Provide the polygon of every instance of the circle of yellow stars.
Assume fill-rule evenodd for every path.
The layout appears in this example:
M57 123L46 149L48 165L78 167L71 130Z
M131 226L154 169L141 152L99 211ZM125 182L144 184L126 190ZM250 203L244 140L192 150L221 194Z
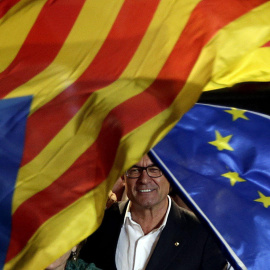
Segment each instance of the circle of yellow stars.
M234 151L234 149L229 143L233 135L229 135L224 137L221 135L219 131L215 130L215 134L216 138L214 141L208 142L210 144L214 146L220 151L226 150L230 151ZM232 121L235 121L240 118L245 120L249 120L249 119L245 114L246 110L240 110L235 108L231 108L231 110L223 110L226 112L232 115ZM222 174L223 177L230 179L230 183L232 187L233 186L238 182L246 182L246 180L240 177L238 173L229 171L229 172ZM266 196L262 193L259 190L258 193L260 197L259 198L254 200L254 201L262 203L265 208L268 208L270 205L270 196Z

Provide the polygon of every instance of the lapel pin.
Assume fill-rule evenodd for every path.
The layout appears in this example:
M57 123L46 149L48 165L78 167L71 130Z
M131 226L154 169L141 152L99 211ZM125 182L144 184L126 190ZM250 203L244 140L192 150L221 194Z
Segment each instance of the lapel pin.
M174 246L175 244L175 246L179 246L179 242L175 242Z

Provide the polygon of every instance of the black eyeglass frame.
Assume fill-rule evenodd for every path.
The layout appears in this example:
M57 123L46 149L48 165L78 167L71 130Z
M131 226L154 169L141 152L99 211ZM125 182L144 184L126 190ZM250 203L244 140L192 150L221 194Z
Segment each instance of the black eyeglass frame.
M142 174L144 170L145 170L148 176L152 178L157 178L162 176L163 174L163 173L158 166L154 165L150 165L146 167L136 166L131 167L130 169L125 172L125 173L128 178L135 179L141 177ZM159 169L160 173L160 175L158 176L153 176L149 175L148 169L152 167L155 167ZM128 173L129 170L133 168L137 168L140 169L140 175L135 177L129 176Z

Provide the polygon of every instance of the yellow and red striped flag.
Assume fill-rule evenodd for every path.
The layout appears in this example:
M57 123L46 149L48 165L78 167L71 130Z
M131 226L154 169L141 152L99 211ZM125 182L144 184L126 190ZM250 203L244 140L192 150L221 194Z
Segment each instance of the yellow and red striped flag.
M108 191L124 170L133 164L162 138L197 101L203 89L213 89L212 84L231 85L240 81L269 81L269 65L265 65L269 52L267 45L270 39L270 5L268 1L258 0L229 0L225 1L205 0L146 0L107 1L103 0L41 0L37 1L21 0L0 1L0 122L1 126L0 149L0 173L1 177L0 202L1 211L0 224L0 268L9 269L43 269L73 246L93 232L99 225L102 219ZM262 62L253 68L254 55L262 48L266 50L259 55ZM236 69L243 64L248 66L248 71L240 72Z

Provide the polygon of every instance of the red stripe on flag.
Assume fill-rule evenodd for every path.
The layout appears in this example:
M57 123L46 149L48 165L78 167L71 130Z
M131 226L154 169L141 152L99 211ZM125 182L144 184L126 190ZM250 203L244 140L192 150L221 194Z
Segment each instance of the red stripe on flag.
M194 64L202 48L217 31L225 25L250 10L245 6L232 7L236 2L232 0L221 2L203 0L195 9L183 34L180 38L175 47L166 64L160 73L157 81L152 84L149 88L139 95L121 104L113 110L112 110L103 123L102 129L96 142L58 179L48 188L57 191L57 196L51 197L47 194L51 199L46 201L46 210L44 207L44 197L38 197L47 190L42 191L35 196L22 204L13 215L13 228L11 238L11 243L7 259L8 260L15 256L44 221L59 211L65 208L81 196L85 192L101 183L107 176L113 164L119 140L126 134L168 107L180 91ZM198 33L199 29L207 29L209 25L209 21L205 21L205 15L203 11L211 1L211 9L210 18L215 10L225 12L228 8L233 10L233 16L230 17L226 15L223 22L214 24L208 33ZM39 220L30 227L26 227L22 234L21 228L25 221L25 213L28 213L32 207L34 201L36 209L45 209L43 214L40 210ZM64 186L68 193L73 193L65 197L58 190L58 186ZM72 192L68 187L72 187L77 178L79 182L76 183L77 192ZM182 74L175 82L176 74ZM189 52L190 56L185 56L185 50ZM190 40L194 33L199 34ZM53 212L56 206L58 211ZM17 242L17 236L20 240L20 243ZM192 51L189 50L192 44ZM86 181L93 181L91 184ZM206 28L197 28L206 26ZM252 1L256 3L259 1Z
M86 0L70 0L67 5L66 0L58 0L56 1L49 1L45 4L19 52L7 69L0 74L1 96L2 98L11 91L26 82L46 68L54 59L57 55L69 33L85 1Z
M14 6L21 0L10 0L6 1L2 0L4 1L0 1L0 19Z
M88 68L78 80L57 97L30 116L27 123L25 149L21 166L25 165L37 155L77 112L91 94L93 92L112 83L113 81L117 80L125 68L136 51L147 28L151 20L159 2L158 0L152 1L140 1L126 0L107 38L96 57ZM139 18L138 23L134 23ZM131 36L131 28L133 33ZM142 4L144 7L142 10Z
M266 43L261 47L270 47L270 41Z

